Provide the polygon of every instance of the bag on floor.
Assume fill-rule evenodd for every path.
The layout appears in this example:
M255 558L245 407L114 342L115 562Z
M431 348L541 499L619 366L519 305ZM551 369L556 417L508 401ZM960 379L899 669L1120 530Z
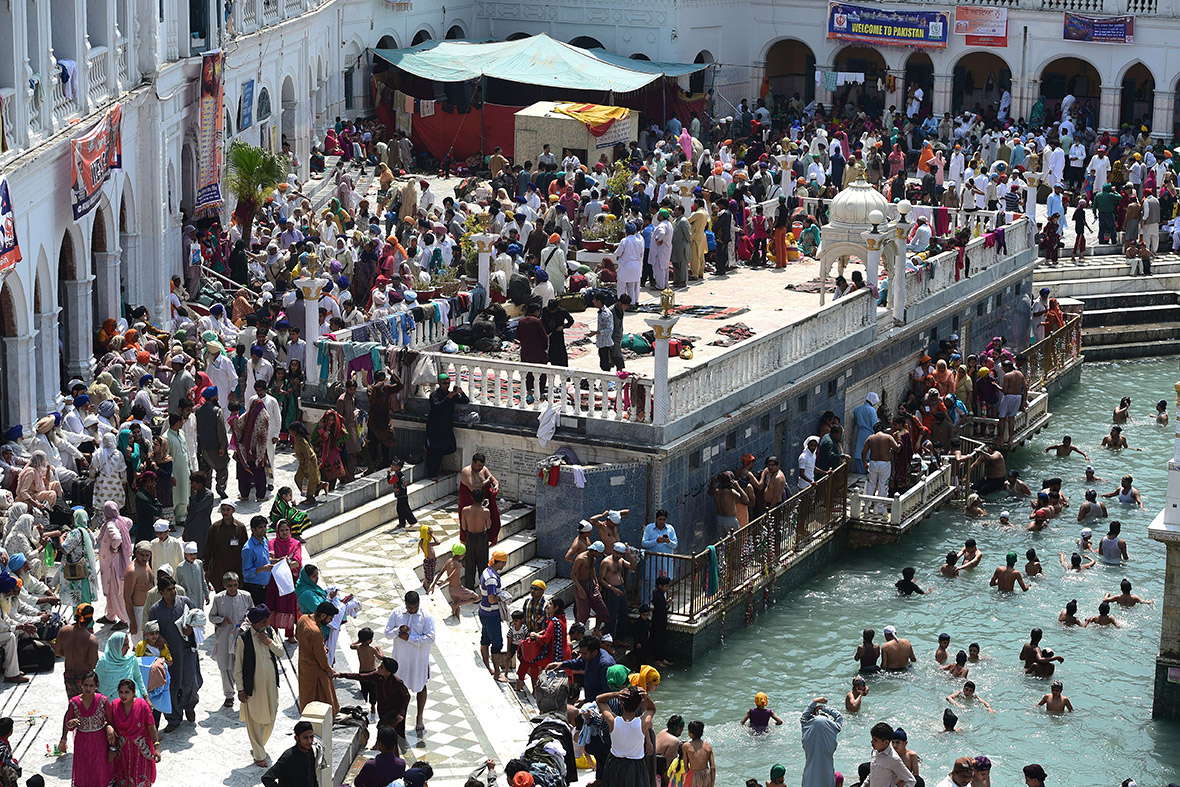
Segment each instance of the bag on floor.
M564 710L568 704L569 689L567 676L563 670L542 671L536 685L536 700L539 711L545 712Z
M31 637L22 637L19 641L17 647L18 664L22 672L53 672L55 661L55 655L52 647L48 642Z

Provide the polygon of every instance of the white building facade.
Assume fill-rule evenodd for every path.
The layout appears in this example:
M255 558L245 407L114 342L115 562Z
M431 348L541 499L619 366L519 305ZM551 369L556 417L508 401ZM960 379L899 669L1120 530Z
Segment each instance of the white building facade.
M372 114L366 48L378 45L398 47L436 37L464 37L472 31L473 3L394 4L380 0L234 0L230 19L225 18L226 0L208 0L207 6L174 0L13 0L0 6L0 89L5 147L0 155L0 175L6 180L22 259L0 274L0 424L30 426L37 416L56 409L63 382L75 376L90 381L94 335L105 318L119 316L121 303L147 306L157 322L165 315L170 277L181 272L182 211L191 216L195 193L200 52L220 48L224 53L225 138L278 147L283 134L290 140L301 167L305 169L312 137L320 138L337 116L355 117ZM100 121L117 101L122 107L122 168L113 171L95 208L75 222L71 206L72 142ZM252 124L240 130L243 93L252 81ZM62 60L73 77L63 84Z
M1007 35L1004 45L968 46L966 36L950 34L945 49L922 49L871 46L828 38L829 3L821 0L770 2L699 0L602 0L564 5L531 0L480 0L480 33L500 39L544 32L560 40L609 49L624 55L662 61L718 63L717 70L703 78L705 88L715 88L717 116L729 114L741 98L756 99L766 77L777 92L831 104L832 94L815 85L814 71L862 72L874 77L867 92L876 93L876 76L893 86L882 99L902 109L906 87L912 80L923 86L927 110L939 114L997 101L1002 89L1010 83L1013 115L1026 117L1042 92L1051 108L1070 89L1081 104L1091 101L1097 128L1109 129L1146 120L1155 136L1173 138L1180 67L1180 0L972 0L958 5L1006 9ZM1133 44L1090 43L1064 39L1065 12L1096 16L1129 15L1135 17ZM909 2L889 3L862 2L864 6L915 11L944 11L953 22L956 3Z

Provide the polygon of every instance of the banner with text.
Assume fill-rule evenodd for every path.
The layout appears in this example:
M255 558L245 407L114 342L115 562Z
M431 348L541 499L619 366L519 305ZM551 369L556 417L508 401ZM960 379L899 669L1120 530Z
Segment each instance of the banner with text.
M899 11L837 3L830 3L827 38L877 45L916 48L946 48L948 42L949 24L949 13L942 11Z
M1134 16L1129 15L1104 17L1097 17L1065 12L1064 17L1064 39L1073 41L1114 44L1133 44Z
M223 99L223 53L218 50L202 54L199 111L197 193L195 209L199 213L209 212L221 207L224 203L221 191L223 130L224 126Z
M72 176L71 180L73 217L76 221L88 213L97 204L103 184L109 179L111 170L121 168L121 104L116 104L89 132L71 141L72 151Z
M965 36L965 42L967 46L1007 47L1007 38L1008 8L968 6L960 6L955 8L954 33Z
M9 188L5 178L0 177L0 274L11 268L22 259L16 233L14 216Z
M253 122L254 80L248 80L243 86L240 109L240 115L238 123L238 131L240 132L250 128Z

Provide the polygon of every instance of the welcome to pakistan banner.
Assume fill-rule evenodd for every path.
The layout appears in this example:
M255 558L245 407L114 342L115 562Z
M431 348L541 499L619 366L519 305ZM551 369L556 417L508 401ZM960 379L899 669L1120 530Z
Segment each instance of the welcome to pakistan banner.
M199 213L215 210L225 204L221 191L224 119L223 104L223 72L224 66L223 53L219 50L203 53L199 106L197 189L195 210Z
M98 124L84 135L71 141L72 151L72 205L74 220L79 219L93 209L98 202L103 184L109 179L111 170L121 168L121 104L115 104Z
M827 38L883 46L944 49L948 45L949 15L946 11L901 11L831 2L829 9Z

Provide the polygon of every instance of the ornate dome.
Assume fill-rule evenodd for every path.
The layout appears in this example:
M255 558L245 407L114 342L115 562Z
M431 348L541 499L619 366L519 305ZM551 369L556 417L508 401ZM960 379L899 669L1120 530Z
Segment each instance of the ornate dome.
M874 210L880 210L883 214L888 215L888 203L885 197L862 178L855 181L837 193L829 205L829 226L861 230L870 229L869 214Z

